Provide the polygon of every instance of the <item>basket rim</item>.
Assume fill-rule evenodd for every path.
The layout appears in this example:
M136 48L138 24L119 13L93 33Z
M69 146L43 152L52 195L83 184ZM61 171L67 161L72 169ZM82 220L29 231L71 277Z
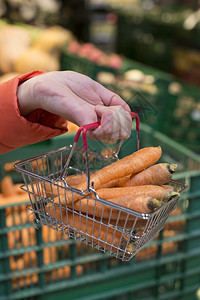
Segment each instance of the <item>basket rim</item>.
M149 219L161 209L162 209L168 205L169 205L169 202L173 201L177 202L180 197L181 194L187 189L187 185L181 182L180 182L173 180L169 180L174 184L182 186L182 188L176 196L174 196L161 206L150 213L141 213L125 207L111 202L105 199L99 197L95 190L94 189L94 193L91 188L91 190L96 198L92 198L84 193L84 191L79 190L70 186L62 186L56 183L56 181L47 177L40 175L28 170L24 169L22 166L29 162L32 162L38 159L47 157L53 154L55 154L66 150L70 150L73 146L74 145L67 145L69 146L62 147L58 149L47 152L21 161L16 163L14 166L15 170L23 174L34 177L34 178L38 179L43 182L47 182L51 184L55 185L60 188L68 190L71 192L78 194L82 196L86 196L87 198L92 200L101 202L102 204L110 206L116 209L119 209L124 212L137 217L148 220ZM110 159L103 156L103 155L90 150L88 150L88 153L91 154L98 156L99 158L103 158L102 157L106 160L110 161ZM83 152L86 151L82 148L76 146L76 150ZM26 191L31 194L30 190L29 192L27 185L26 187Z
M88 195L84 195L89 200L95 201L111 207L112 208L117 209L128 214L129 215L145 220L149 220L151 218L156 214L162 209L163 209L169 205L169 203L173 202L177 203L179 199L181 194L187 189L187 185L176 181L175 183L180 185L182 188L178 195L173 196L166 202L156 209L150 213L143 213L139 212L118 204L116 204L100 197L93 198ZM79 196L84 196L83 191L75 189L69 186L69 187L60 186L51 181L49 182L53 184L54 184L60 188L65 189L69 191L81 195ZM28 191L28 187L24 184L22 187L22 189L30 194L35 194L32 192ZM58 203L54 202L54 200L49 201L47 198L47 202L51 202L56 205L61 206L64 208L67 208ZM42 181L45 181L44 177L43 179L42 177ZM23 187L26 186L26 188Z
M54 154L67 150L71 150L73 146L71 143L70 145L66 146L53 150L52 150L48 152L43 153L36 156L31 157L24 160L22 160L14 164L14 169L19 172L24 173L33 174L37 175L34 172L28 171L22 168L22 167L25 163L34 161L34 160L47 157L53 154ZM104 160L108 160L109 162L109 157L107 157L99 153L97 153L91 150L87 150L88 152L88 154L92 154L98 156L98 158L104 158ZM83 152L85 151L84 148L79 148L81 147L76 146L76 150Z

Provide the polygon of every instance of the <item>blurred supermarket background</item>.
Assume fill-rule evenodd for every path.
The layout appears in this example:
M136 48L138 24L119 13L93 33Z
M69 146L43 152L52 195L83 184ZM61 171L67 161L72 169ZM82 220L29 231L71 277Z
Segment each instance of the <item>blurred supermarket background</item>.
M179 163L179 170L174 178L188 184L189 188L182 198L159 236L127 263L123 263L52 230L33 223L33 217L26 209L27 195L18 188L22 181L21 176L15 172L13 166L16 161L43 153L72 143L77 126L69 123L69 134L34 145L21 148L1 156L0 163L0 178L1 182L0 201L0 300L16 299L31 300L50 299L105 300L200 300L200 116L200 0L42 0L0 0L0 83L18 74L38 69L47 71L60 70L73 70L87 75L119 94L139 116L142 124L141 141L143 146L162 144L164 152L163 156L167 161ZM129 152L126 148L131 146L127 143L121 156Z

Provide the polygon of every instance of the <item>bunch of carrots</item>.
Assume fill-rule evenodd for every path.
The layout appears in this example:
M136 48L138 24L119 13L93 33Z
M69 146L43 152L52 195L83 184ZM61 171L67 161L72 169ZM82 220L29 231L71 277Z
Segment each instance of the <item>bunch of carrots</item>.
M132 228L133 224L141 227L143 220L136 220L135 216L121 211L120 206L136 211L140 213L148 214L160 207L173 196L178 194L169 183L177 166L176 164L161 163L157 163L162 153L161 147L148 147L139 150L99 170L92 174L90 179L98 196L99 197L119 206L119 209L102 203L98 201L93 193L89 193L85 196L70 191L64 188L64 184L61 180L58 184L63 187L59 189L56 185L48 183L43 183L47 196L53 198L54 203L49 203L45 208L47 213L66 224L90 236L99 241L101 246L105 246L105 241L110 244L114 244L114 246L128 249L128 251L133 251L132 244L126 242L124 236L119 232L107 225L110 224L128 228ZM86 173L78 176L73 175L66 177L67 184L81 191L87 190L87 182ZM103 224L96 222L94 227L92 218L96 220L102 220ZM65 206L74 211L67 210L67 215ZM60 203L63 206L62 211L59 207ZM91 219L86 218L85 216L91 216ZM109 250L110 246L106 245Z
M23 228L12 230L7 231L8 247L10 249L19 249L25 247L32 246L36 246L36 230L34 227L30 227L25 228L24 225L33 222L34 218L34 214L27 214L26 205L23 204L19 206L7 207L6 210L6 225L8 229L15 226L23 225ZM18 271L19 272L18 276L12 278L12 288L16 290L23 287L37 284L39 280L38 272L27 274L20 274L19 270L20 271L29 268L36 268L38 264L37 256L37 252L33 250L30 251L9 256L9 263L11 272ZM42 239L45 245L47 245L43 250L43 264L48 265L57 262L57 257L59 250L59 248L55 246L49 247L47 244L63 239L67 239L67 236L43 225L42 230ZM46 282L55 281L65 279L70 277L71 270L71 266L66 265L57 269L53 269L46 273ZM81 275L83 270L82 265L76 265L76 272L77 276ZM64 252L67 259L69 252L69 245L67 243L62 249Z

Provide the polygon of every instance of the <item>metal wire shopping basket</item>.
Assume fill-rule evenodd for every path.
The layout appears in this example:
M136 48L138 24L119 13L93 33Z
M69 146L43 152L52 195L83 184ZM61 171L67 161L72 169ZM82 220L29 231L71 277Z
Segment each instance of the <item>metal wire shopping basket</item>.
M172 198L158 209L149 214L140 213L100 198L94 188L93 184L90 180L90 174L117 160L121 143L116 151L113 155L107 156L88 150L86 133L88 129L93 129L99 126L99 121L79 128L72 145L31 158L20 162L15 165L15 169L22 173L25 184L23 189L27 191L30 201L29 209L35 214L36 221L65 234L72 238L77 239L89 245L124 261L128 261L148 242L154 238L163 227L169 215L175 207L178 200L178 195ZM68 179L75 178L74 176L87 180L87 189L83 191L78 189L70 183ZM171 183L182 193L185 188L185 184L173 181ZM82 132L84 148L77 147L77 142ZM139 133L139 120L137 114L131 113L133 118L136 118L136 129Z

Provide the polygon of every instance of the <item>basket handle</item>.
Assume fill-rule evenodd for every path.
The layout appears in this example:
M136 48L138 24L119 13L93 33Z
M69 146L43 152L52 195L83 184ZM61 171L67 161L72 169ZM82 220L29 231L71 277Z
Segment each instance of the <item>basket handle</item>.
M79 128L75 136L73 145L72 147L66 163L61 171L59 178L61 178L64 182L66 186L67 184L64 177L65 177L65 174L68 167L71 159L76 147L76 145L80 136L81 132L83 132L82 133L84 148L86 154L86 158L87 178L87 191L89 191L90 187L90 178L88 160L88 156L87 151L88 147L87 142L87 134L86 136L87 130L97 129L96 128L101 124L100 121L96 122L84 125ZM136 119L136 126L138 145L138 150L139 148L139 129L140 131L139 122L139 118L138 114L137 114L133 112L130 113L133 121L133 119ZM121 145L121 143L118 147L118 152Z
M74 143L77 143L81 133L82 131L83 139L84 150L88 149L87 142L87 138L86 134L88 130L90 130L98 128L100 125L101 124L99 120L98 122L96 122L84 125L79 128L76 134L74 139ZM136 119L136 129L137 133L139 133L140 127L139 121L139 117L137 113L131 112L130 114L132 118L132 120Z

